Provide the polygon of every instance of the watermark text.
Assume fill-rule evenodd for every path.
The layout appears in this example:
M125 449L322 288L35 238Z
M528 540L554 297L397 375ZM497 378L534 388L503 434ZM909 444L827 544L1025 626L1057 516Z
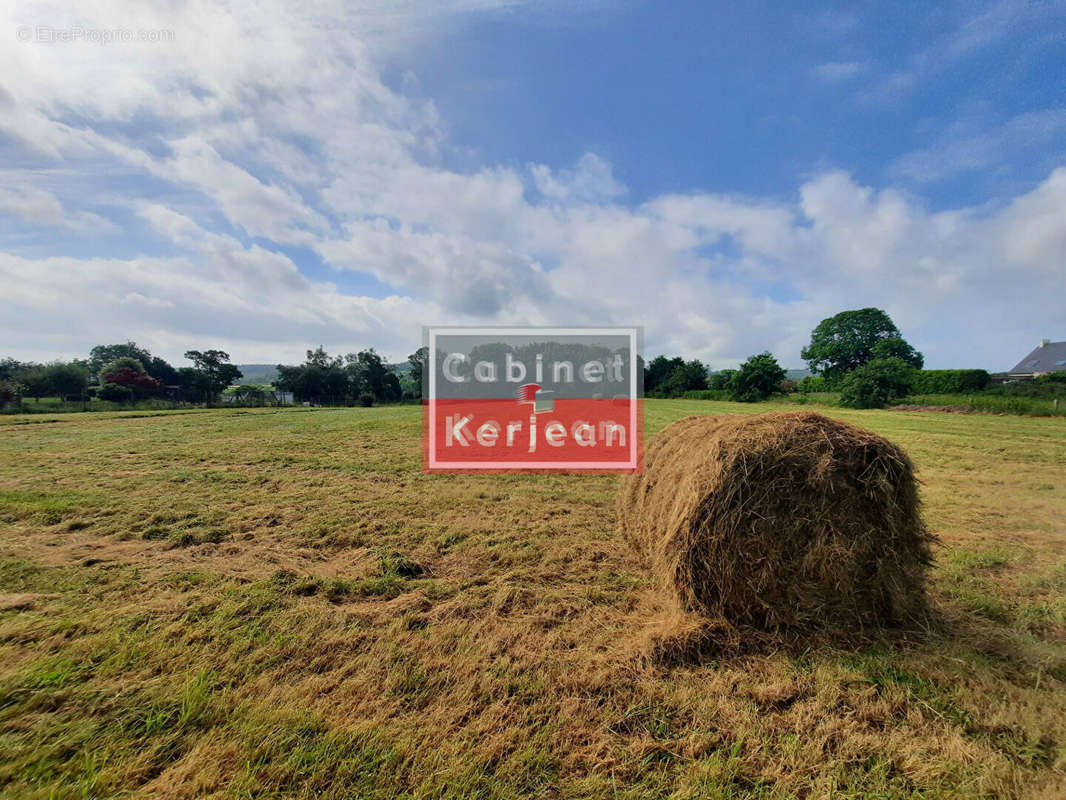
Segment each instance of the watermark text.
M19 25L16 30L16 39L21 42L45 44L62 44L85 43L102 45L144 43L171 43L176 40L175 31L168 29L100 28L80 26L63 27L39 25Z

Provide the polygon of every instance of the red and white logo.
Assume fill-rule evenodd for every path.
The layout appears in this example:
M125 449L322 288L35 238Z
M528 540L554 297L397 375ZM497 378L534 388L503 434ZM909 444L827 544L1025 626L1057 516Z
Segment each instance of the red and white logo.
M500 471L637 472L643 466L641 381L640 328L435 328L425 328L427 356L423 372L423 467L426 472Z

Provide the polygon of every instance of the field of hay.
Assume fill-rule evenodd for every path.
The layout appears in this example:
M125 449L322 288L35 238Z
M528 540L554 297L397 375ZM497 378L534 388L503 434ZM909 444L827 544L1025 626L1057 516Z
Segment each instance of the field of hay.
M905 448L919 469L929 527L940 537L931 593L942 623L926 634L875 641L856 651L815 644L806 651L743 656L671 668L651 666L636 658L634 642L650 623L650 581L615 529L616 476L421 475L419 408L214 410L155 414L75 414L0 417L0 797L673 798L1066 797L1066 427L1061 419L818 409L874 430ZM758 413L774 406L662 400L645 402L648 435L685 414Z

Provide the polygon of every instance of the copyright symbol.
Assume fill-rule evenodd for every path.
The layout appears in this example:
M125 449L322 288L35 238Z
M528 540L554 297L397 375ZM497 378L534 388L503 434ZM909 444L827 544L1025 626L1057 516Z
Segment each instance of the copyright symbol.
M29 41L33 35L33 30L31 26L23 25L17 28L17 39L24 42Z

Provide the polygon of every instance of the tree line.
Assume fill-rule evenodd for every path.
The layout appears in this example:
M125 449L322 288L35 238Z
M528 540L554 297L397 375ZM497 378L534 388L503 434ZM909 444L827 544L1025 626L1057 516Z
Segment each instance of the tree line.
M183 356L193 364L177 368L131 341L120 344L98 345L92 348L88 358L42 364L7 358L0 361L0 403L29 398L38 402L45 397L56 397L66 402L86 401L92 398L121 403L156 398L209 403L214 401L225 387L242 376L240 370L229 362L230 356L222 350L188 351Z
M987 388L990 376L983 370L939 371L939 376L923 370L924 356L906 341L888 314L879 308L843 311L818 323L801 355L814 375L795 383L786 381L787 374L769 351L752 355L737 368L711 373L701 361L660 355L643 365L644 394L649 397L678 397L693 391L744 402L757 402L786 391L839 391L841 405L863 408L884 406L927 384L957 383L968 391ZM24 398L58 397L69 402L93 397L114 402L129 402L157 397L186 402L213 403L243 375L224 350L189 350L184 355L193 365L176 367L132 342L93 346L88 358L42 364L6 358L0 361L0 404ZM373 348L343 355L331 355L321 346L307 351L304 364L277 366L277 377L270 387L245 387L233 393L237 400L263 396L267 391L290 392L297 403L367 405L420 399L428 349L420 347L400 370L386 363Z
M821 321L812 331L810 341L800 352L812 374L797 382L788 381L786 372L768 351L751 356L737 368L708 373L699 361L685 361L679 357L658 356L647 364L644 372L646 397L689 397L754 402L790 392L811 393L837 393L840 406L859 408L880 408L914 395L1000 395L1023 398L1062 398L1066 384L1066 373L1053 373L1028 383L994 386L990 373L983 369L924 370L924 355L912 346L885 310L871 307L844 311Z
M219 349L185 351L184 357L193 365L176 367L134 342L93 346L87 358L46 363L24 362L11 358L0 359L0 405L29 399L39 403L42 398L54 397L69 403L88 402L94 399L124 404L157 399L175 402L215 404L227 393L241 402L266 402L266 396L283 392L292 393L294 401L318 404L362 404L387 403L421 397L421 364L424 359L424 348L410 356L412 367L402 376L372 348L340 356L330 356L322 346L308 351L304 364L276 366L278 377L267 387L238 387L230 393L226 390L243 377L239 368L230 362L229 354Z
M800 353L814 377L805 378L797 384L786 381L787 373L769 352L752 355L737 368L709 374L701 362L658 356L646 365L644 375L645 395L651 397L680 397L686 392L705 390L735 401L756 402L787 391L841 391L841 405L863 408L879 407L909 394L924 363L924 356L907 342L886 312L876 307L845 311L823 320L812 332L810 342Z
M292 392L296 401L320 404L372 405L376 402L388 403L418 396L411 385L403 386L400 378L373 348L343 355L331 356L320 346L313 350L308 350L304 364L288 366L277 364L278 378L272 383L279 391Z

